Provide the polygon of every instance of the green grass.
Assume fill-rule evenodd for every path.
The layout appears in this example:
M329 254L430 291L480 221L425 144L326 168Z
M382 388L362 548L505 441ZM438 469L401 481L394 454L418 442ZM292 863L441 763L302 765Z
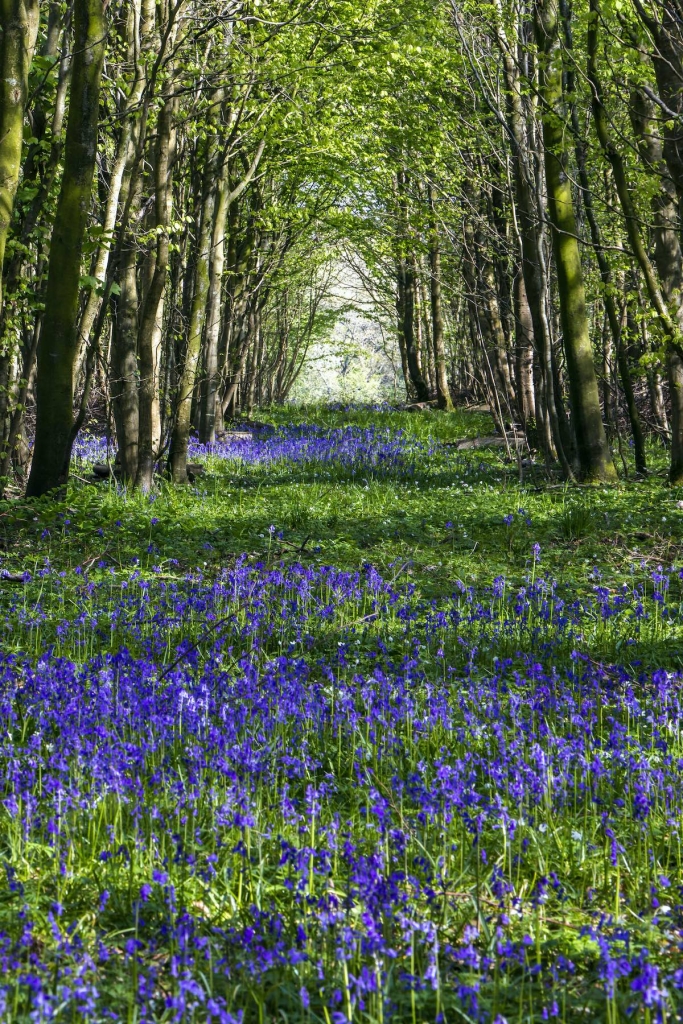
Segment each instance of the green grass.
M629 578L633 564L668 565L680 557L683 534L682 489L670 489L663 475L665 454L654 446L651 453L657 472L644 482L627 481L614 488L571 488L550 480L541 465L528 470L521 485L516 464L509 463L500 449L458 452L455 448L427 461L412 480L353 479L335 467L243 466L207 459L207 473L193 486L179 489L163 482L153 500L106 483L91 487L74 480L65 502L19 502L0 506L0 550L3 566L12 572L34 571L48 555L54 565L67 569L93 561L127 572L135 556L143 569L155 564L180 572L198 565L216 569L245 551L253 558L296 558L351 568L366 560L383 569L400 560L425 594L449 593L454 579L485 582L502 573L520 581L529 568L533 543L540 544L543 570L565 582L581 585L587 568L598 562L606 580L616 583ZM449 442L492 433L490 418L480 414L334 412L325 409L281 410L258 416L273 423L314 422L327 427L374 422L402 430L421 441L431 438ZM270 526L283 533L283 543L271 540ZM511 527L503 522L510 513L515 516Z
M111 957L88 974L121 1018L136 1024L138 970L158 979L157 1006L177 988L167 964L179 954L175 941L159 939L179 904L190 909L197 934L211 947L216 927L238 936L254 926L254 910L281 915L291 944L299 926L307 928L306 959L257 975L214 976L202 961L192 961L193 978L221 993L232 1012L246 1011L245 1024L332 1022L330 1007L354 1008L354 1021L378 1024L393 1000L397 1021L475 1020L459 987L478 984L481 956L497 961L498 924L515 948L514 963L490 975L480 996L491 1021L499 1011L510 1024L536 1024L555 1000L560 1021L656 1021L647 1005L631 1011L637 956L645 948L667 978L678 966L681 929L676 910L656 911L683 883L678 789L683 750L674 681L665 693L651 671L683 666L683 583L674 572L663 596L654 569L683 564L683 493L665 485L665 452L651 446L652 476L610 488L565 488L542 466L517 467L500 448L458 452L456 441L492 433L490 417L463 412L415 414L315 409L259 412L262 422L390 427L436 448L411 474L357 474L335 463L256 466L210 458L196 484L181 489L162 481L153 496L74 479L64 500L4 503L0 508L1 568L13 577L0 583L5 653L23 654L56 684L54 721L80 725L79 700L117 704L121 681L95 668L83 684L78 666L123 649L146 664L134 699L154 696L153 727L131 707L108 733L110 710L102 713L102 737L86 731L94 755L134 756L130 794L90 791L87 759L58 748L49 693L23 703L23 666L3 709L17 708L7 738L8 766L35 759L79 789L52 839L39 815L29 830L0 803L0 855L15 873L35 930L35 954L56 975L73 951L55 953L54 904L86 949L103 940ZM400 983L401 971L425 975L431 953L427 939L389 936L401 955L379 963L354 946L346 962L314 917L319 900L354 892L344 924L357 928L364 905L351 877L352 859L384 853L412 922L435 921L443 951L443 979L412 992ZM366 585L342 601L321 575L304 598L285 581L252 598L224 594L207 610L201 602L217 578L246 555L247 566L377 567L396 595L378 602ZM206 665L238 722L222 766L202 760L202 724L188 736L183 732L182 703ZM265 684L276 657L306 666L295 711L278 705L288 680ZM609 938L610 954L632 958L611 995L600 976L597 940L586 928ZM431 797L462 771L474 802L446 813ZM382 982L361 1008L348 978L370 965ZM16 892L0 894L0 931L21 932ZM493 814L478 832L477 810L499 795L512 816L509 834ZM226 824L220 816L239 790L255 820L249 825ZM30 1020L21 962L13 975L14 1020ZM405 835L396 848L368 810L373 800ZM641 780L650 786L651 807L644 819L632 808ZM624 608L603 616L596 585L611 599L624 594ZM40 667L45 651L75 664L72 669ZM70 1003L59 1019L100 1021ZM181 712L164 725L165 691ZM330 845L332 864L316 860L316 843ZM340 850L339 833L356 844L353 856ZM320 809L310 813L310 787L319 788ZM131 937L142 944L138 959L125 951ZM311 994L312 1010L302 1006L300 985ZM154 878L162 866L174 890ZM296 854L281 862L283 839ZM197 1007L182 1020L205 1021ZM50 808L53 789L36 797ZM640 595L647 615L634 614Z

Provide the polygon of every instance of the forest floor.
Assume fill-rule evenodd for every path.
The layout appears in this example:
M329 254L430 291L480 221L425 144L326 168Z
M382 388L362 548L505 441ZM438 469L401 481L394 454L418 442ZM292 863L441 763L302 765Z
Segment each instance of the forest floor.
M657 443L648 451L652 472L647 481L636 480L631 450L626 451L629 478L614 488L580 488L563 485L539 463L523 466L521 484L518 464L500 447L459 450L460 441L493 436L493 425L489 414L460 410L453 414L287 407L259 414L259 422L291 430L273 458L271 440L235 445L214 457L195 445L192 457L207 469L192 487L178 489L164 482L151 500L106 483L84 486L93 459L105 457L106 449L83 438L78 446L69 501L0 505L0 551L6 571L35 572L47 556L55 568L72 569L86 562L126 571L136 557L141 570L175 561L173 569L180 572L202 566L214 571L239 555L271 562L300 553L305 561L355 569L365 560L382 570L403 559L406 572L428 595L450 593L454 579L484 582L501 573L521 582L530 568L533 544L541 544L543 570L581 588L594 564L614 584L630 578L635 564L655 567L683 557L683 489L670 489L666 479L666 451ZM320 452L296 430L320 432L323 442ZM395 436L402 435L405 443L392 447Z
M665 451L653 446L648 480L625 479L617 488L565 488L539 464L520 466L501 447L460 449L463 440L492 434L490 416L471 412L410 414L373 409L286 409L261 414L256 438L191 449L203 471L184 489L163 482L152 496L129 493L113 481L90 482L91 463L105 454L101 440L83 438L65 500L0 504L0 611L4 639L0 656L0 852L10 885L0 892L0 1019L290 1021L563 1021L683 1020L683 695L683 493L666 486Z

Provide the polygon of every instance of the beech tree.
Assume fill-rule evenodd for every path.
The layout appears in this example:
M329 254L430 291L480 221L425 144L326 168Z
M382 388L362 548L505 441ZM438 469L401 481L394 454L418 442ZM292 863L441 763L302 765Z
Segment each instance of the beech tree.
M70 102L64 151L64 165L51 238L44 315L39 344L36 386L36 434L27 495L39 495L64 483L67 477L73 438L73 371L78 349L77 318L82 258L97 151L100 82L105 49L106 29L102 0L76 0L74 8L74 53L71 73Z

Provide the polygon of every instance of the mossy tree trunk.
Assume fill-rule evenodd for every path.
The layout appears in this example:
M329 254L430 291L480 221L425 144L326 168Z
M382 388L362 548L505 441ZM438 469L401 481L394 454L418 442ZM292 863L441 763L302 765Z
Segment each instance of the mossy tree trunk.
M589 226L594 249L603 288L603 298L607 320L617 360L618 369L633 435L636 471L642 474L646 472L645 440L635 395L626 346L624 342L621 319L616 306L615 293L611 270L602 239L602 233L596 216L593 195L587 169L586 144L582 136L577 107L574 96L574 74L570 71L567 75L568 89L571 94L571 119L575 142L575 154L584 209ZM562 14L565 25L565 38L568 49L573 49L572 13L571 6L566 0L562 0ZM603 372L606 390L604 399L605 419L610 420L609 410L613 403L609 391L609 373ZM606 371L610 361L606 358L604 362ZM594 24L589 32L589 43Z
M551 223L557 275L561 322L580 475L587 482L616 482L616 472L605 434L589 329L585 293L571 183L567 167L568 158L563 110L563 67L558 0L537 0L535 7L535 27L540 60L539 81L544 104L543 133L549 219Z
M0 312L3 304L2 273L6 244L9 232L20 173L23 138L23 124L28 92L28 77L36 41L39 21L39 0L0 0Z
M64 154L64 166L51 241L44 318L38 347L36 388L37 394L37 414L34 452L27 490L28 496L39 496L63 484L67 480L73 437L73 369L78 350L77 326L82 255L90 204L97 148L100 83L105 47L106 25L102 0L74 0L74 45L69 109Z

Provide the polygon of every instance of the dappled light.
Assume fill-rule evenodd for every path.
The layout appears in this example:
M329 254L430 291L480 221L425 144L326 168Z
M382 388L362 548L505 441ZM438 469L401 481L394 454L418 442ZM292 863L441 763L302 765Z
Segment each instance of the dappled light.
M34 0L1 0L0 7L0 1000L0 1024L580 1024L683 1024L683 0Z

